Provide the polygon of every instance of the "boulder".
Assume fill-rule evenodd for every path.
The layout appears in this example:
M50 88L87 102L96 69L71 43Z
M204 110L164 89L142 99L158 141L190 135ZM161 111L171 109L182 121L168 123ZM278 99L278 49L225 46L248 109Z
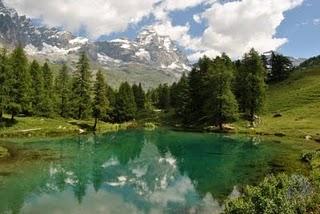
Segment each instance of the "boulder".
M285 137L287 135L283 133L275 133L274 135L278 137Z
M284 116L280 113L276 113L272 116L275 118L278 118Z
M312 136L308 135L306 137L305 135L305 140L309 140L307 141L312 140Z
M10 156L10 154L7 148L5 148L0 146L0 159L6 158Z
M230 131L234 131L235 129L236 128L229 124L224 124L223 127L224 130Z

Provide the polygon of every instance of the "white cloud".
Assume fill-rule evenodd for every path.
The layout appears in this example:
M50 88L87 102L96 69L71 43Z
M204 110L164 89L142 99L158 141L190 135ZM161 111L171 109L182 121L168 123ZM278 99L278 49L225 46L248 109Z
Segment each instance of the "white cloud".
M201 39L202 46L197 54L209 54L209 56L214 56L218 53L225 52L234 58L240 57L248 50L253 47L262 52L271 50L275 50L288 41L286 38L275 38L276 30L284 19L283 13L301 4L304 0L282 0L280 5L278 0L243 0L230 2L224 4L218 3L213 4L209 9L202 14L202 18L207 20L208 26Z
M96 38L101 35L124 31L130 23L137 23L144 17L149 15L153 10L154 5L161 0L136 0L132 1L112 0L53 0L49 1L29 0L5 0L6 4L18 10L21 14L25 14L31 17L42 17L44 23L50 26L62 26L67 30L74 32L78 31L83 27L85 27L88 33L91 38Z
M316 25L320 25L320 18L315 18L317 19L313 19L313 24Z
M194 16L193 14L193 18L196 23L201 23L201 16L199 14L195 14Z

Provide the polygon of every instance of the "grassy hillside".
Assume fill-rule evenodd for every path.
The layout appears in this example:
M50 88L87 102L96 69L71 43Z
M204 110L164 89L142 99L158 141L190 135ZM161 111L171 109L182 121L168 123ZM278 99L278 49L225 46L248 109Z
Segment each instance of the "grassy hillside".
M311 136L315 139L320 139L320 66L314 66L307 68L301 68L295 71L289 79L283 82L269 86L267 96L267 102L265 111L260 126L254 130L263 134L277 134L293 137L305 138L307 136ZM275 114L281 114L283 117L274 117ZM242 128L245 124L242 121Z

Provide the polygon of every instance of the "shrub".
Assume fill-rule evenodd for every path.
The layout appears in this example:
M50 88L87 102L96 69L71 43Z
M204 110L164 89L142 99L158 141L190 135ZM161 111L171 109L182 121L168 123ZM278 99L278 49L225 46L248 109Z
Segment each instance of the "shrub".
M278 213L293 214L307 213L307 210L313 206L314 192L310 181L305 176L295 175L289 176L281 173L280 175L267 177L257 186L248 186L246 187L242 196L232 200L227 201L225 208L225 213L230 214L251 214L255 213L262 214L274 214Z

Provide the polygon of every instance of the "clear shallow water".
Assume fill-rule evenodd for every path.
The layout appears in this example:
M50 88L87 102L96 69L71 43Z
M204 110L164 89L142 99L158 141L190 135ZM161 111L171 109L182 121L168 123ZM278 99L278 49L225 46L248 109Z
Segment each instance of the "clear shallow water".
M257 182L270 172L285 170L287 166L298 157L297 149L289 145L278 142L263 142L255 140L221 135L177 132L162 130L147 132L135 130L96 136L83 136L65 139L46 140L31 142L8 144L13 155L9 160L0 162L0 213L217 213L221 212L221 202L228 197L237 194L236 187Z

